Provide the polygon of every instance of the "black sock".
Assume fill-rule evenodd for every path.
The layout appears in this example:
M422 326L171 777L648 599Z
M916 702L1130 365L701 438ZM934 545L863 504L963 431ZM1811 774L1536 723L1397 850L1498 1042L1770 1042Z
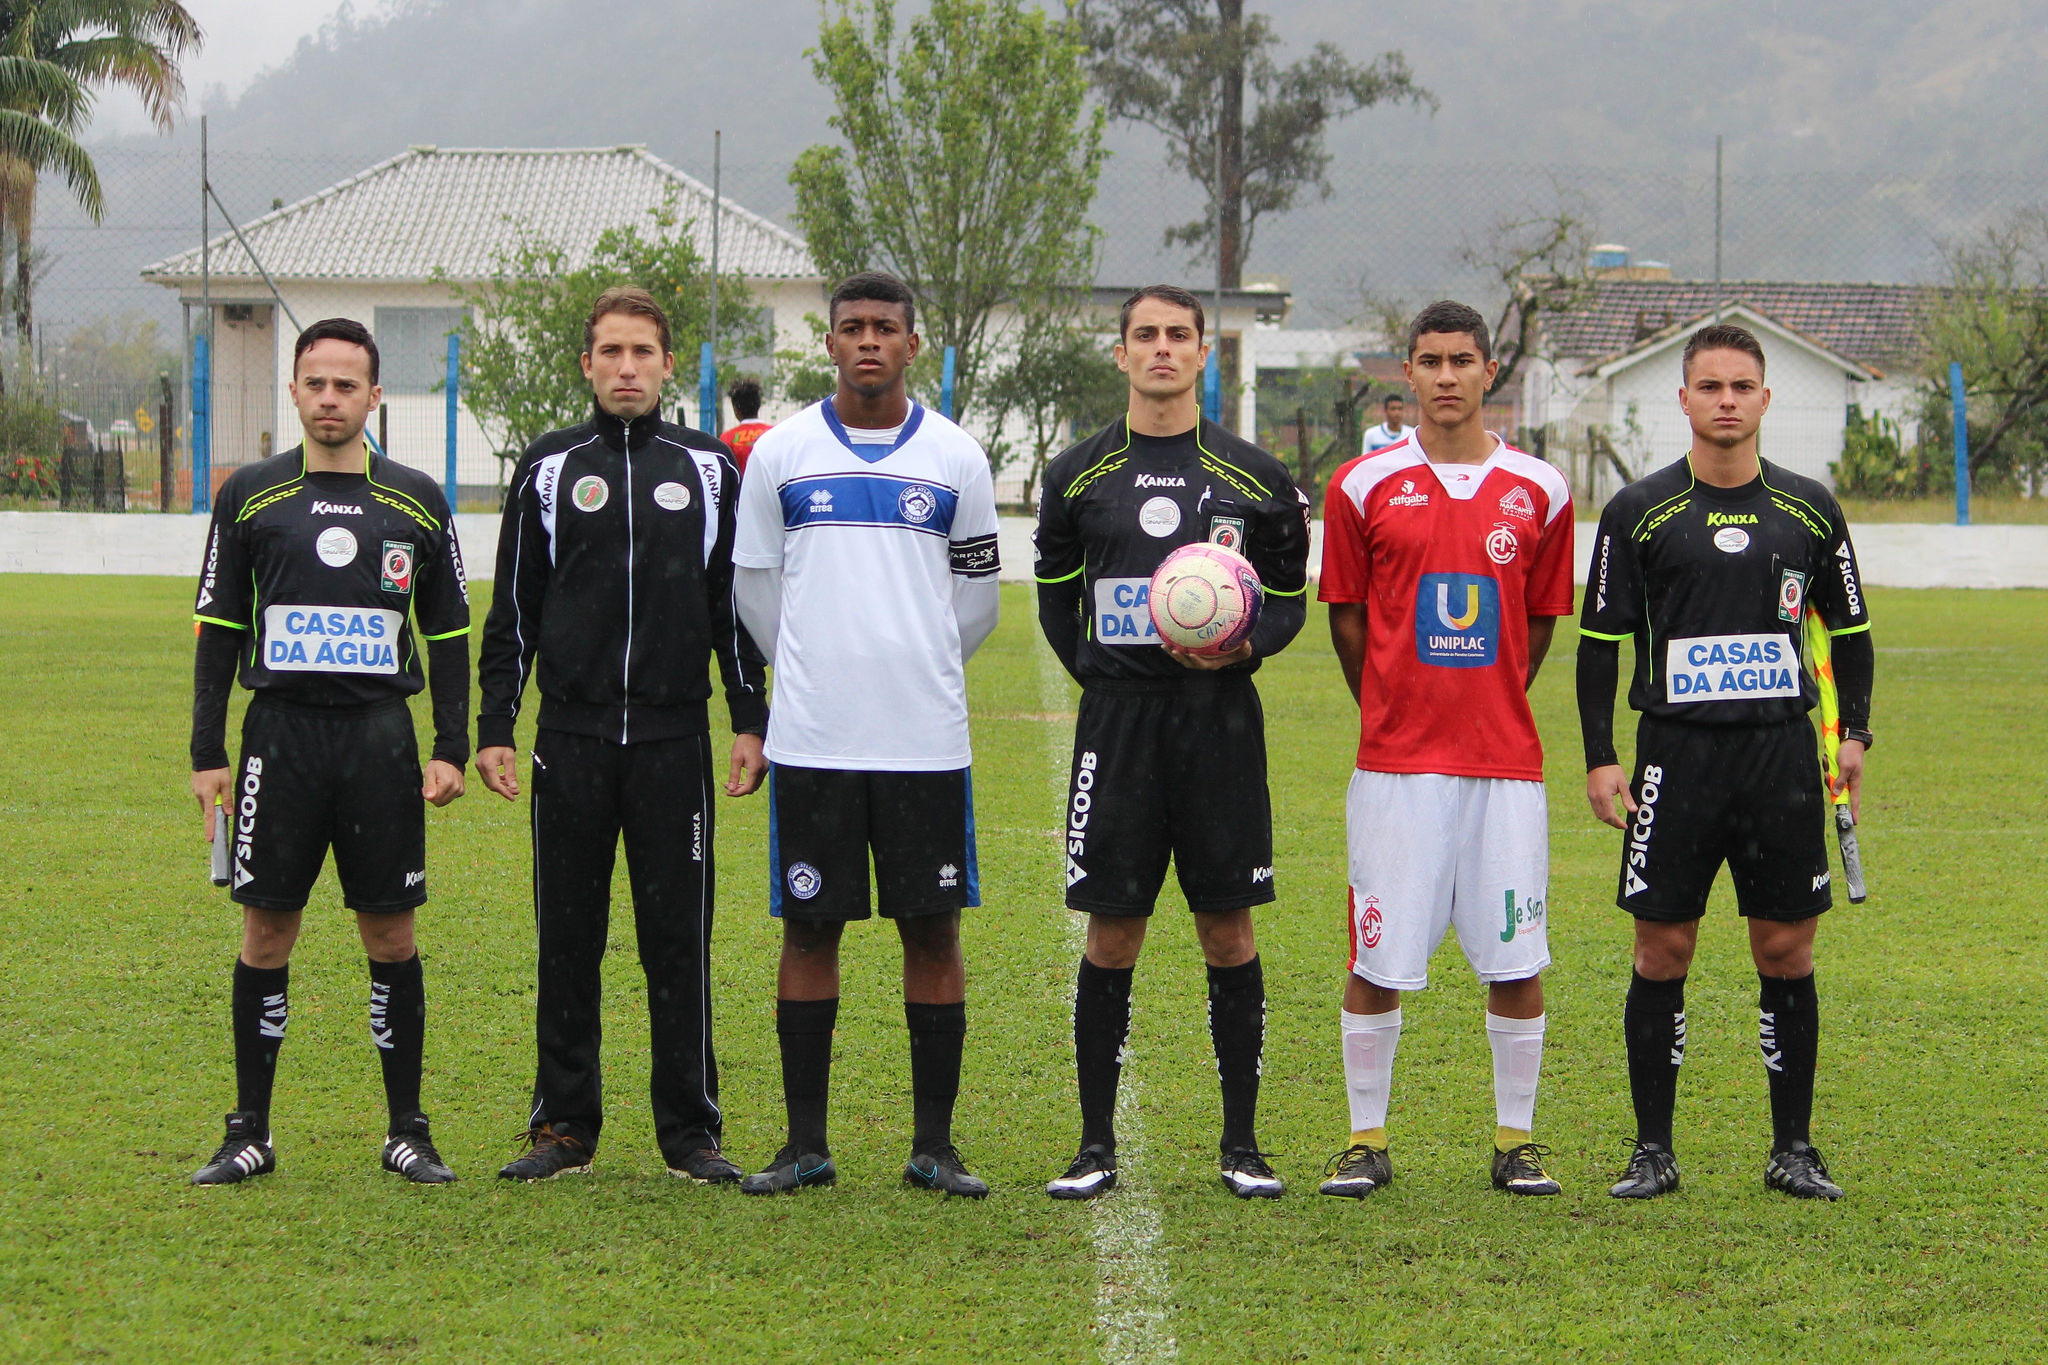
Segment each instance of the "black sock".
M777 1000L777 1031L782 1063L789 1144L805 1154L829 1155L826 1134L832 1042L839 1002L838 997L809 1001Z
M951 1120L959 1086L966 1022L964 1002L945 1004L904 1003L910 1041L914 1118L913 1153L931 1153L951 1143Z
M1637 1126L1637 1141L1657 1144L1669 1150L1673 1147L1673 1119L1678 1077L1685 1047L1684 976L1670 981L1655 981L1633 972L1624 1010L1624 1025L1630 1085Z
M278 1056L288 1023L288 965L272 969L253 968L237 959L234 967L231 996L231 1017L234 1042L238 1111L256 1114L258 1131L269 1132L268 1116Z
M402 1122L420 1112L424 1025L426 1008L421 960L417 954L402 962L369 961L371 984L369 1019L371 1037L379 1050L389 1115L388 1133L396 1135Z
M1785 1151L1809 1142L1819 1035L1816 988L1812 973L1799 979L1760 976L1759 1019L1760 1045L1767 1072L1774 1131L1774 1152Z
M1221 1151L1256 1150L1255 1125L1264 1038L1266 1001L1260 957L1256 955L1238 967L1207 967L1209 1024L1221 1083L1223 1117Z
M1081 1145L1115 1150L1114 1111L1124 1048L1130 1027L1130 998L1134 968L1115 969L1098 966L1083 956L1078 969L1073 1023L1082 1125Z

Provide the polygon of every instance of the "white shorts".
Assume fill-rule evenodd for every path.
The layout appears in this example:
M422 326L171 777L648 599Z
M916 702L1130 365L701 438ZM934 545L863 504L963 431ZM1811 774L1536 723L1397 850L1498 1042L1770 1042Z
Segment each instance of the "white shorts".
M1419 990L1427 986L1429 959L1451 926L1479 979L1491 983L1529 978L1547 967L1547 804L1543 784L1531 781L1354 770L1346 804L1350 887L1350 971L1385 990Z

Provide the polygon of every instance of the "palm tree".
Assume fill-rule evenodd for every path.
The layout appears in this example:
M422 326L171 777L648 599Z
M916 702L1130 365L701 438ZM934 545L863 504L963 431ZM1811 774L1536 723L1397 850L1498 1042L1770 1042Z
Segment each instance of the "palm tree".
M96 90L109 85L131 89L159 129L170 130L184 94L179 59L202 40L201 30L180 0L0 0L0 225L12 224L15 255L15 314L18 340L25 354L31 345L33 324L32 235L37 182L44 170L58 170L90 217L98 223L104 211L103 194L91 158L75 139L87 120Z

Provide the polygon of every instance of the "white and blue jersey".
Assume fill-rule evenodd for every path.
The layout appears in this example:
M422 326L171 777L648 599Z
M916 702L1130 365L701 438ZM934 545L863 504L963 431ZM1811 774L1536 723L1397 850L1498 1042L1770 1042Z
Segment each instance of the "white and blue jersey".
M956 579L992 579L998 568L993 483L986 456L977 442L954 423L913 403L902 426L886 431L850 430L840 422L829 397L760 436L741 487L733 562L741 568L780 570L782 591L767 757L774 763L813 768L918 771L962 769L971 764L963 658L953 595Z

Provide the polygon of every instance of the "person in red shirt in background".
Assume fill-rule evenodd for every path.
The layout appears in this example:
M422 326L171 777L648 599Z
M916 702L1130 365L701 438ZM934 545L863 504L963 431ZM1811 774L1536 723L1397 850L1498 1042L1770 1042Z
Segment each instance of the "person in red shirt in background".
M751 449L760 436L774 425L758 418L762 400L759 382L751 378L743 378L732 385L727 394L733 407L736 423L721 434L720 439L730 448L740 473L744 476Z
M1497 1116L1491 1167L1494 1186L1522 1196L1559 1193L1531 1136L1545 1020L1540 973L1546 966L1547 824L1541 746L1526 695L1551 640L1556 618L1573 613L1571 502L1566 479L1551 465L1510 447L1482 426L1481 404L1498 370L1482 315L1447 300L1429 305L1410 324L1405 372L1418 400L1419 420L1403 440L1342 465L1328 485L1320 600L1329 603L1334 652L1361 710L1360 750L1347 797L1351 954L1340 1023L1353 1136L1321 1193L1360 1199L1392 1181L1385 1124L1401 1020L1400 992L1424 989L1429 957L1450 927L1487 991Z

